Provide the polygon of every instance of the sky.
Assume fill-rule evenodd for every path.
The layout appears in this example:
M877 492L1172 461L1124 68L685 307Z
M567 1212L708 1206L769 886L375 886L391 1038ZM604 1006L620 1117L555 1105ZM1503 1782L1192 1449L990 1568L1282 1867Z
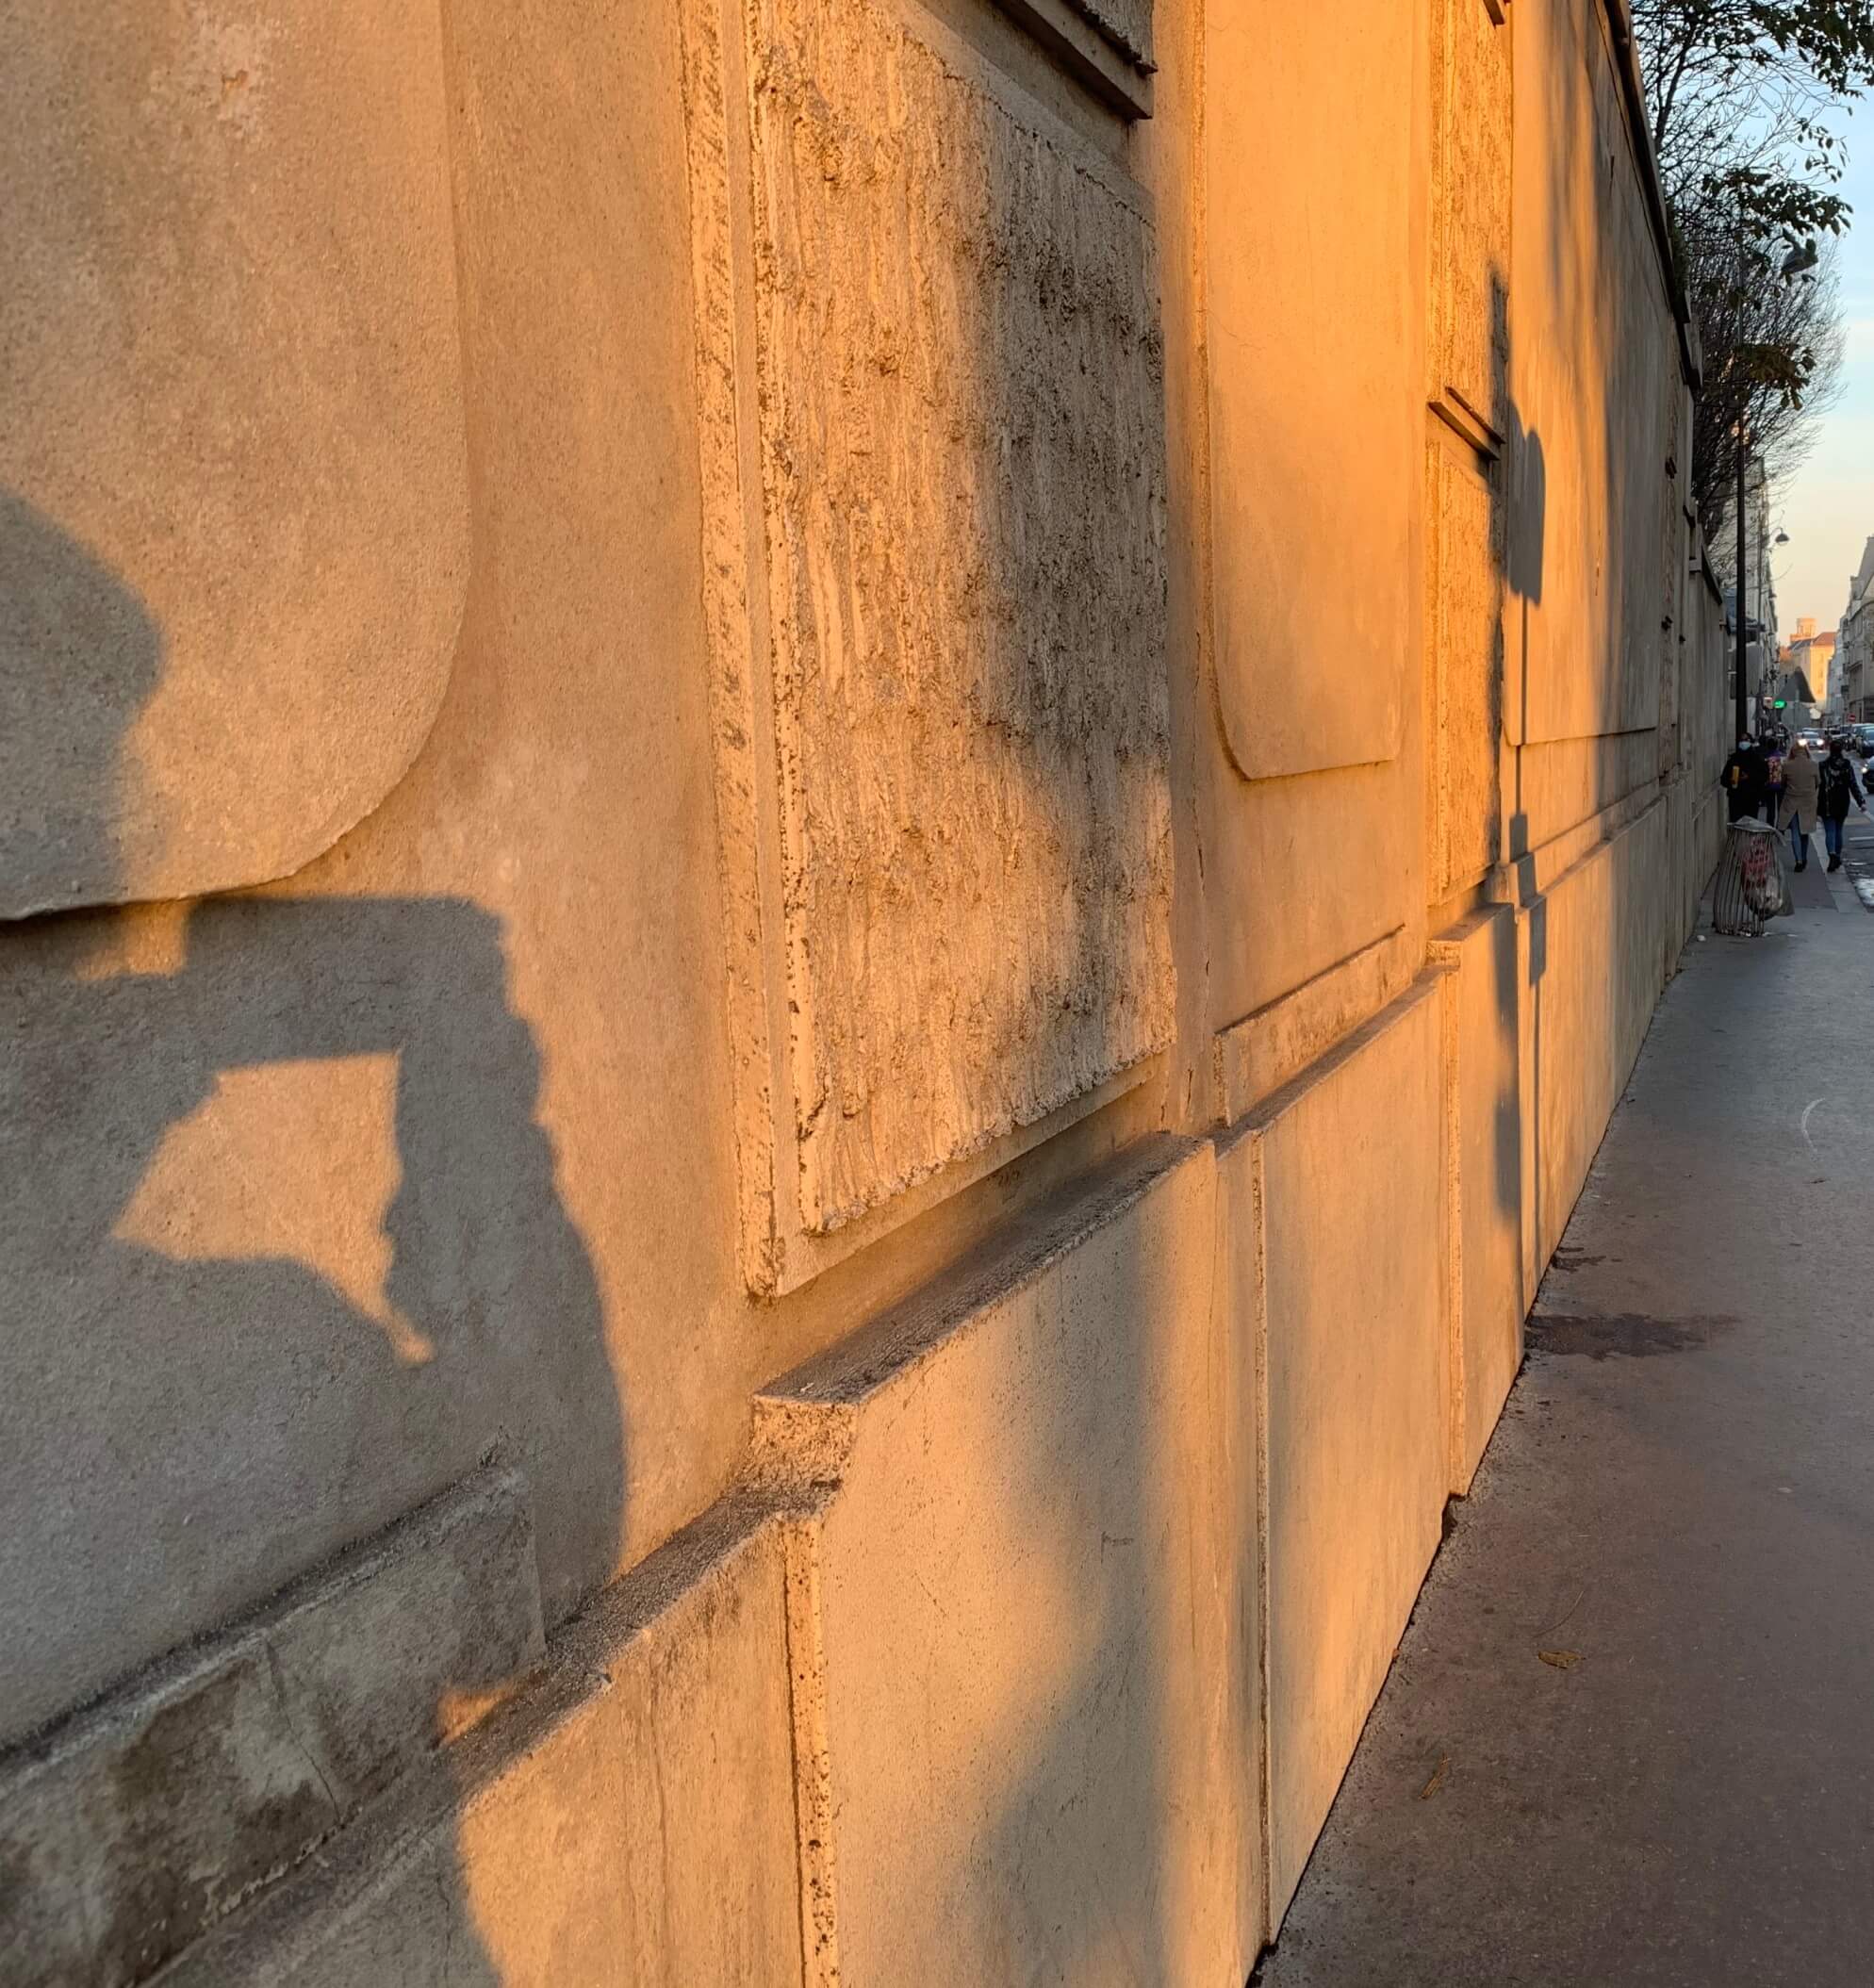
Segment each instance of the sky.
M1858 567L1865 543L1874 533L1874 101L1864 100L1841 127L1848 141L1849 167L1842 190L1856 213L1840 249L1841 300L1849 336L1840 400L1826 415L1808 458L1771 495L1774 522L1791 537L1774 557L1778 623L1784 640L1801 616L1814 616L1820 629L1834 629L1847 604L1849 577Z

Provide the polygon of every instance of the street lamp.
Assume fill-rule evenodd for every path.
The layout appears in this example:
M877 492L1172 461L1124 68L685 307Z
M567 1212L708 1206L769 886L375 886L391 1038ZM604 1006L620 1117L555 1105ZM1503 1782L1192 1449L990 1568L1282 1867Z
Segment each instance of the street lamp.
M1741 407L1737 426L1737 455L1734 667L1734 735L1740 744L1754 733L1748 721L1747 672L1746 590L1749 572L1747 540L1747 476L1749 456L1747 432Z

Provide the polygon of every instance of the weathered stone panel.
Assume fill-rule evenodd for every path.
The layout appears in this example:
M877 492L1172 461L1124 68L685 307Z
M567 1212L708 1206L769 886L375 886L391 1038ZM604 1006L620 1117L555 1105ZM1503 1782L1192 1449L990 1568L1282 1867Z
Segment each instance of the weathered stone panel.
M1438 903L1482 878L1497 858L1500 836L1498 786L1502 663L1502 528L1489 468L1455 436L1435 427L1427 444L1427 656L1431 674L1427 735L1429 867L1428 899Z
M1152 0L1072 0L1072 4L1110 41L1141 66L1150 66L1152 52Z
M1325 18L1310 7L1213 5L1205 10L1203 65L1208 107L1204 156L1206 408L1216 713L1230 764L1251 782L1395 761L1406 740L1406 692L1418 696L1418 574L1413 555L1421 500L1426 325L1423 265L1403 262L1400 244L1422 238L1423 112L1408 80L1425 56L1420 9L1387 0L1362 0ZM1300 970L1311 974L1395 927L1404 908L1396 899L1373 908ZM1374 786L1375 812L1356 829L1337 797L1331 832L1371 841L1403 812L1404 794ZM1227 994L1219 1020L1233 1020L1277 990L1262 986L1248 999ZM1286 789L1268 803L1286 825L1310 803ZM1344 880L1325 895L1344 904L1356 886ZM1380 856L1374 864L1398 877L1403 865ZM1283 913L1284 948L1296 919Z
M1447 397L1502 435L1505 432L1504 401L1508 343L1507 279L1511 191L1511 38L1488 0L1435 0L1432 9L1433 132L1431 398Z
M1511 40L1499 8L1481 0L1436 0L1431 11L1432 150L1427 400L1437 414L1427 444L1426 579L1428 899L1439 903L1482 878L1498 856L1504 534L1499 454L1516 426L1507 393L1512 108Z
M740 1028L767 1027L769 1053L740 1044L744 1165L768 1174L744 1191L745 1221L823 1237L960 1158L1092 1092L1167 1043L1172 1027L1162 365L1153 227L1139 189L953 36L879 1L764 0L738 25L701 4L691 19L692 196L697 216L725 846ZM734 189L744 143L752 194L741 256Z

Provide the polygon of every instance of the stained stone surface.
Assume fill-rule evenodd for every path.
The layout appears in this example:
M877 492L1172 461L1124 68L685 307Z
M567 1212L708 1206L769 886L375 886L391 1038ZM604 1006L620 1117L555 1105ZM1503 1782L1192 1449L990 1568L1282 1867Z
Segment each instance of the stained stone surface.
M1503 665L1501 519L1486 468L1455 436L1434 431L1427 445L1427 649L1432 680L1427 744L1430 898L1438 903L1482 878L1497 859L1499 845L1499 749Z
M1142 66L1150 66L1152 54L1152 21L1153 0L1071 0L1077 10L1090 20L1109 40Z
M1510 29L1494 22L1484 0L1436 0L1433 8L1434 194L1432 204L1432 394L1451 393L1500 433L1504 431L1504 402L1508 348L1507 271L1510 230L1512 86Z
M1517 433L1507 396L1512 83L1511 33L1481 0L1437 0L1432 11L1433 158L1427 400L1444 418L1432 423L1427 454L1427 601L1429 897L1439 903L1482 878L1499 855L1499 749L1504 665L1504 467L1461 443L1446 425L1453 422L1491 456Z

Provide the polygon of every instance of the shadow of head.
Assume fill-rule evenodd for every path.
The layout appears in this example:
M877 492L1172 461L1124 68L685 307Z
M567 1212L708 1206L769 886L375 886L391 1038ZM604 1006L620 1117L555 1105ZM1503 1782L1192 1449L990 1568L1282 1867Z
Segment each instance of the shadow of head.
M1524 428L1520 412L1512 403L1508 413L1508 447L1511 493L1505 538L1505 581L1511 595L1532 605L1539 605L1542 600L1546 521L1546 462L1540 434Z
M125 736L158 683L164 645L160 630L134 591L73 536L18 495L0 488L0 901L14 915L97 897L117 871Z

